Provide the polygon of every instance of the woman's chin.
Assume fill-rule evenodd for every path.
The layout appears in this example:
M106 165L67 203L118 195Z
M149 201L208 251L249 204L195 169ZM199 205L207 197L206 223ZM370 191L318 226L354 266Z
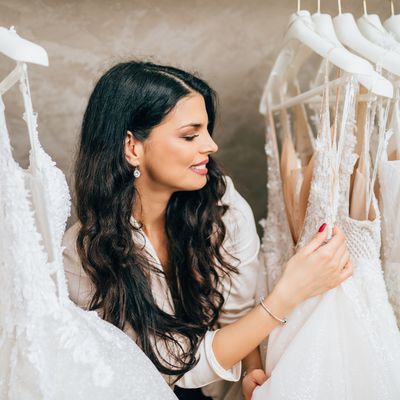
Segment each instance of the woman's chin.
M189 179L185 179L184 183L183 181L180 182L180 187L179 191L194 191L202 189L207 183L207 175L203 175L192 173L193 176Z

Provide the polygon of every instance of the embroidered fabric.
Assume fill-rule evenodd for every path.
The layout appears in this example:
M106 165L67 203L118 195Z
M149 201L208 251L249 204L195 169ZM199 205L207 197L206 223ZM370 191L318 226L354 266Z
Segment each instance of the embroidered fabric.
M86 312L74 305L68 298L63 270L61 241L70 209L70 198L65 177L40 145L36 125L36 116L32 111L27 75L25 69L21 77L21 87L26 111L24 118L28 126L31 145L29 169L24 170L13 159L5 120L4 105L0 97L0 179L1 183L0 200L0 279L1 285L0 308L0 399L43 399L47 400L76 399L177 399L161 376L137 345L117 328L99 318L95 312ZM50 236L41 233L47 230Z
M282 182L280 172L279 155L278 146L276 138L275 125L272 114L268 114L267 119L266 144L265 149L267 157L267 189L268 193L267 208L267 218L260 221L264 231L261 249L262 255L265 265L267 288L268 293L272 290L282 274L282 268L294 253L294 245L286 213L284 199L282 189Z
M400 123L400 89L397 85L396 92L396 97L392 107L392 116L390 126L392 130L392 137L387 138L380 163L379 170L380 198L380 202L382 213L382 244L383 250L382 254L383 262L384 275L390 301L396 315L398 324L400 327L400 219Z
M305 301L290 314L286 326L276 328L269 337L266 361L266 370L270 377L263 385L254 390L253 400L314 399L334 400L339 399L397 399L400 395L399 373L400 369L400 338L388 300L383 280L379 258L380 236L380 217L373 221L357 221L349 218L349 195L350 177L357 157L354 152L355 143L354 128L355 101L358 89L355 79L349 76L343 91L344 95L337 113L332 139L328 101L329 85L324 93L324 104L318 136L315 143L315 162L305 222L298 246L302 246L308 242L323 222L327 222L330 227L335 222L345 231L355 270L354 276L338 287L324 294ZM276 245L265 252L267 256L272 253L276 261L289 244L286 238L282 244L264 239L264 243ZM269 230L279 231L279 238L286 231L285 216L282 212L277 226L265 225L265 236L269 239ZM279 197L279 175L275 169L275 200L282 201ZM279 213L279 206L273 205L272 213ZM274 277L279 266L272 265ZM267 273L271 264L266 260ZM278 159L275 152L275 164Z

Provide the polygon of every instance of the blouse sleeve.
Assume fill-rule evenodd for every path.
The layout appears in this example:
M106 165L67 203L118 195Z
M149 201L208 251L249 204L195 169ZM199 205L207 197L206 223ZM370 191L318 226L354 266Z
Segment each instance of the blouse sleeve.
M212 349L212 342L217 330L213 331L208 331L200 343L197 354L198 362L195 367L183 375L183 377L175 384L182 388L200 388L215 382L223 380L228 381L239 381L241 374L241 362L237 363L230 369L224 369L218 362Z
M198 362L194 368L188 372L178 381L177 385L184 388L198 388L220 380L235 381L239 380L241 373L241 363L236 364L233 368L226 370L218 363L212 350L212 341L216 331L208 331L203 339L200 343L197 354ZM93 285L88 277L83 270L76 247L76 240L79 228L78 222L66 231L63 239L64 253L64 267L68 283L69 295L72 301L82 308L87 309L93 294ZM128 323L124 332L135 341L136 334ZM165 357L168 350L161 347L158 349ZM173 377L163 376L170 384L173 380Z
M226 178L227 188L221 202L229 207L223 218L227 233L223 245L228 257L233 256L231 260L232 264L238 267L238 274L230 274L230 279L224 278L222 282L222 290L225 298L225 302L218 322L220 327L227 325L248 313L255 304L255 292L259 265L257 257L260 245L255 226L254 218L250 207L240 194L236 191L230 178ZM217 360L212 348L213 339L217 331L209 330L200 343L197 354L198 363L175 384L183 388L199 388L221 380L234 382L239 380L241 375L241 361L229 369L224 369ZM83 271L79 257L76 250L76 237L80 226L76 224L65 233L63 243L65 247L64 256L64 266L68 282L70 297L76 304L83 308L87 308L93 292L93 286L90 280ZM162 289L165 285L161 283L157 295L166 295ZM159 348L160 354L167 353L167 349ZM135 338L134 332L126 332L130 337ZM167 381L171 381L171 377L165 377ZM156 280L161 278L157 275Z
M232 263L237 266L237 274L230 274L230 279L226 278L222 281L225 302L219 320L220 327L230 324L248 313L254 307L258 277L262 271L259 259L260 241L256 229L253 213L249 205L246 201L236 190L230 178L226 177L227 185L227 189L222 201L230 207L224 216L224 221L227 231L227 235L224 243L224 247L227 253L233 257Z
M89 305L94 292L94 287L89 277L84 272L76 247L76 239L80 227L79 223L76 223L65 232L62 244L64 248L63 257L64 269L67 281L70 299L81 308L87 309Z
M256 229L253 213L247 202L236 190L231 179L226 177L227 190L221 202L229 207L223 218L226 228L226 237L223 245L228 257L238 270L238 274L230 274L230 279L226 278L222 282L222 290L225 298L225 302L218 322L220 327L230 324L245 315L254 307L257 281L261 268L258 258L260 242ZM241 361L228 370L224 369L217 360L212 348L213 339L217 331L208 331L200 345L198 352L199 363L177 382L178 386L186 388L202 387L221 380L234 382L239 380L241 375Z

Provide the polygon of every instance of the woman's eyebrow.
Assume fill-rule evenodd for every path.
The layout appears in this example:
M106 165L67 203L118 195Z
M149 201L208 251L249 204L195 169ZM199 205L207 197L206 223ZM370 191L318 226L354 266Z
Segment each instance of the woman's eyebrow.
M190 124L186 124L178 128L180 129L187 128L185 127L190 127L199 128L203 126L203 124L199 123L188 123Z

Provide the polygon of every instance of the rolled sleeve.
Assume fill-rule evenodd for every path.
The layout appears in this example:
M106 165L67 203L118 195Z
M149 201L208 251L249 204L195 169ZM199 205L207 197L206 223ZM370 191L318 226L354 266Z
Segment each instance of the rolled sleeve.
M241 362L239 362L229 369L224 369L220 364L216 358L212 346L214 337L217 331L208 331L199 346L197 356L198 360L199 360L195 367L189 371L176 383L178 387L187 388L199 388L221 380L235 382L239 380L241 375Z

